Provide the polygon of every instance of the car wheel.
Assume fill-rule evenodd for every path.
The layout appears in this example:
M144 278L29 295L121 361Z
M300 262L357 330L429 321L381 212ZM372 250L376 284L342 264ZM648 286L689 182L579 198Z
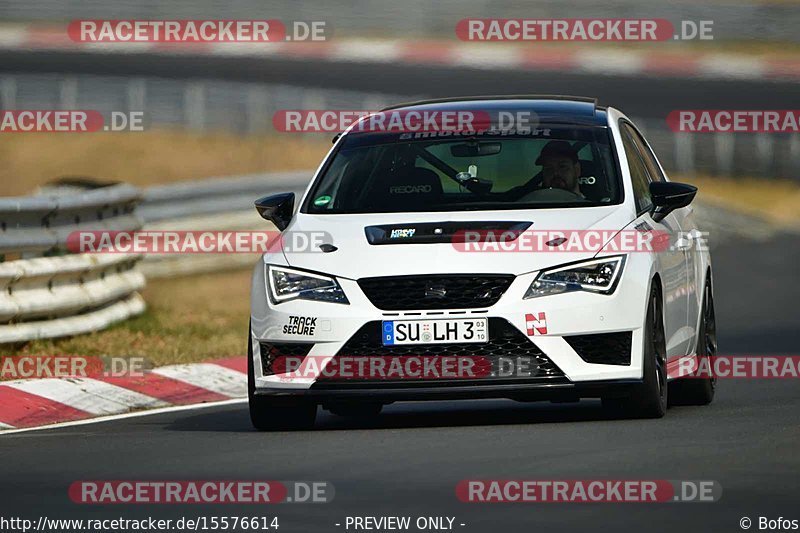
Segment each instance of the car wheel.
M248 328L248 394L250 418L253 426L260 431L294 430L309 429L313 428L317 410L317 404L304 398L287 398L255 395L255 379L252 342L250 336L250 328Z
M668 395L666 360L666 346L663 323L662 305L658 290L653 286L650 293L644 334L643 367L643 380L641 384L636 386L630 395L624 398L603 398L603 406L619 416L637 418L661 418L666 414Z
M711 358L715 357L717 352L717 345L715 315L713 298L710 279L705 283L701 318L696 351L698 364L695 374L703 367L711 368ZM717 377L713 376L700 378L689 376L674 380L670 385L670 405L708 405L713 401L716 389Z

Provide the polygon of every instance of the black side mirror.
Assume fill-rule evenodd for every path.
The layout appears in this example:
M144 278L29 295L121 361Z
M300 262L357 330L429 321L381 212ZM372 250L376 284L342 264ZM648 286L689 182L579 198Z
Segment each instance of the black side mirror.
M688 184L673 182L651 182L649 188L655 208L652 215L654 220L659 221L672 211L689 205L693 200L697 192L697 187Z
M295 198L295 194L291 192L263 197L255 201L255 205L256 209L261 217L274 223L278 230L283 231L289 224L292 218Z

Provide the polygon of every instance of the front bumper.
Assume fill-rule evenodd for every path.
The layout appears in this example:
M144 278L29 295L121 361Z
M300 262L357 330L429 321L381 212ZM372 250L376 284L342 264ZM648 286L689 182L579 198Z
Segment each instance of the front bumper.
M401 401L480 399L503 398L521 401L573 401L583 398L626 397L634 387L641 384L641 380L615 380L571 382L565 379L557 382L547 383L514 382L506 383L497 383L453 381L422 382L382 383L379 387L372 383L340 383L329 385L318 383L309 388L258 388L255 395L278 397L301 397L319 400L367 400L385 403Z
M623 394L641 380L643 332L651 264L646 254L633 254L628 260L617 289L610 295L576 292L524 300L523 295L538 272L517 276L495 304L484 308L387 311L379 309L370 301L355 280L337 278L349 301L349 305L296 300L274 305L267 299L263 261L257 265L253 277L250 341L253 347L256 393L267 395L299 395L324 398L382 397L387 401L425 399L483 398L500 397L523 399L567 399ZM558 371L552 375L529 378L512 377L474 380L431 380L345 381L300 377L286 378L285 374L264 372L261 355L261 344L300 345L304 354L324 360L341 354L351 340L369 324L385 320L466 318L485 317L490 319L490 342L494 323L503 323L530 343L531 353L543 355ZM628 338L618 351L627 353L608 359L587 357L596 338ZM424 356L428 347L420 346L415 353Z

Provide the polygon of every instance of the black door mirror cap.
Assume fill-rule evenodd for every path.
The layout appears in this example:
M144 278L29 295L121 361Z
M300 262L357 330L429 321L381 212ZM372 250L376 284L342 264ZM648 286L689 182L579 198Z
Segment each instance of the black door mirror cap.
M659 221L663 219L669 213L676 209L688 206L694 199L698 190L695 186L683 183L675 182L651 182L649 188L654 206L653 216L654 220Z
M290 224L294 210L295 194L291 192L262 197L255 201L255 207L261 217L271 222L277 227L279 231L283 231Z

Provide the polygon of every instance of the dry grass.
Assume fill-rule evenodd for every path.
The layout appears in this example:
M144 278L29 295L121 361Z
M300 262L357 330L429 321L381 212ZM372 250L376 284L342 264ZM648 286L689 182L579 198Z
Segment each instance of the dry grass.
M763 218L781 227L800 228L800 186L797 182L784 179L752 178L732 178L700 176L683 178L675 175L676 182L684 180L699 187L698 199Z
M157 366L175 363L194 362L229 356L246 354L246 337L249 309L250 270L238 270L167 280L149 280L143 295L148 304L148 309L144 314L100 332L62 339L34 341L15 351L15 355L23 355L142 356Z
M72 134L27 133L0 135L0 196L8 196L30 194L37 186L59 177L70 176L91 177L101 180L119 180L142 186L184 180L267 171L281 171L314 168L330 147L330 136L302 137L284 134L244 137L226 133L190 133L182 131L156 130L148 132Z

